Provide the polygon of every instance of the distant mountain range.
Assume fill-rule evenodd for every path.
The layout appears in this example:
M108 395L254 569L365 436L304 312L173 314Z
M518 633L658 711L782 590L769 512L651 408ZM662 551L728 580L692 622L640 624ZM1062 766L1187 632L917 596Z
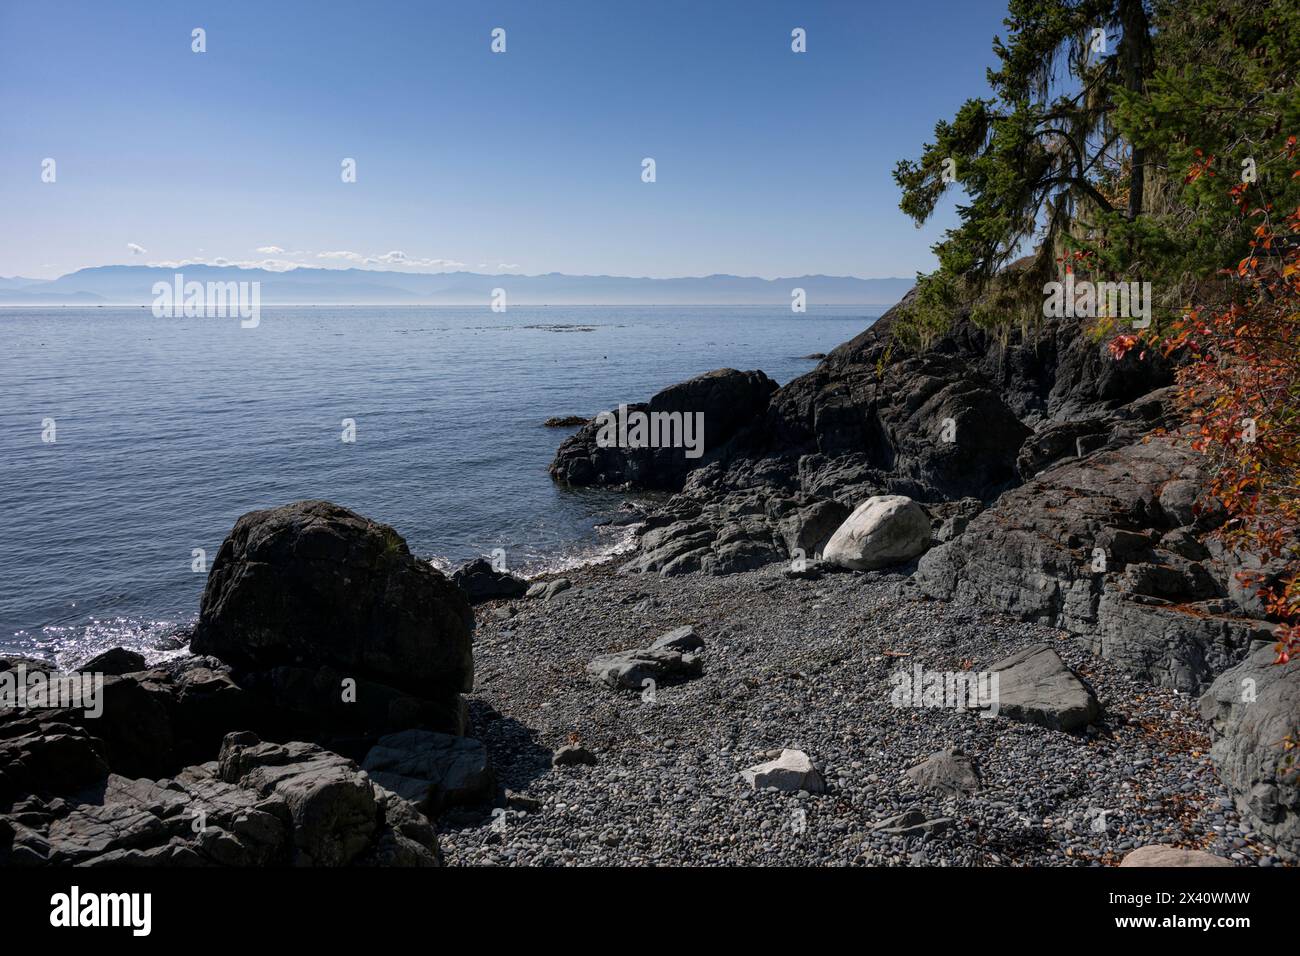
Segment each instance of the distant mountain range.
M153 303L155 282L173 283L177 272L196 282L260 281L263 304L346 305L475 305L490 302L494 288L506 289L507 305L650 304L682 305L741 304L789 305L794 288L803 288L810 310L819 305L893 305L915 284L908 278L867 279L818 275L773 279L727 275L657 279L613 276L485 274L467 272L419 273L374 270L300 268L283 272L225 266L192 265L177 269L129 265L85 268L50 281L0 277L0 305L145 305Z

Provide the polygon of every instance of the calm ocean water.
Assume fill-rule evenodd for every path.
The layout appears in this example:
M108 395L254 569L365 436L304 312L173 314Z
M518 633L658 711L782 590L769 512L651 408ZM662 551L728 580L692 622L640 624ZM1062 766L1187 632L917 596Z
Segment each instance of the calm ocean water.
M257 329L242 329L237 319L156 319L147 308L0 310L0 649L57 658L65 666L119 644L162 653L171 630L195 617L205 575L191 571L193 549L204 548L209 561L240 514L305 498L326 498L396 527L417 555L454 563L504 547L510 568L525 572L587 557L616 545L613 534L594 527L623 500L613 493L557 489L545 473L555 448L570 430L544 428L550 415L591 415L624 401L644 400L660 388L715 367L760 368L782 384L815 365L801 356L829 350L866 327L880 309L836 306L803 315L768 307L513 307L504 315L471 308L267 308ZM356 420L356 443L340 441L345 417ZM42 441L45 419L54 419L54 443Z

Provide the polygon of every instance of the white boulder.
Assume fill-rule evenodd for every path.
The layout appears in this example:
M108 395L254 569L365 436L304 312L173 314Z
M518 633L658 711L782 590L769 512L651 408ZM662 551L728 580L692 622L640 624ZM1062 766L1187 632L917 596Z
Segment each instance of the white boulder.
M857 507L832 535L823 552L823 561L848 569L863 571L875 570L909 561L925 552L929 545L931 536L930 520L924 509L909 497L897 495L871 497Z
M778 758L742 771L743 778L756 790L774 787L779 790L788 792L807 791L811 793L825 792L825 782L806 753L796 750L784 749Z

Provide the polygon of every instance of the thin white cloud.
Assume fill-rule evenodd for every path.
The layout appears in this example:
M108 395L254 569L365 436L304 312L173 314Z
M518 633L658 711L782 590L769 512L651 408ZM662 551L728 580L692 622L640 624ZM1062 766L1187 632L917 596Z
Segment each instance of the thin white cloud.
M250 267L262 268L268 271L281 272L291 271L298 268L303 267L303 264L291 261L269 258L256 263L250 264Z
M147 253L146 249L137 243L127 242L127 247L133 255L141 255Z
M170 269L181 269L193 265L209 265L219 267L234 267L248 269L261 269L277 272L286 272L303 267L303 263L271 258L259 260L228 260L220 257L210 260L200 257L178 260L153 261L146 264L151 267Z
M206 259L201 257L176 260L151 261L145 264L150 267L176 269L191 265L202 264L208 264Z
M221 257L210 259L199 257L147 263L158 268L181 268L185 266L202 264L227 267L254 268L283 272L301 268L329 268L335 263L366 268L389 269L412 272L451 271L467 269L466 264L458 260L443 258L414 258L400 250L392 250L382 254L367 255L349 250L331 250L316 252L301 249L286 253L282 247L274 246L257 247L258 252L266 254L267 258L258 260L231 260Z
M519 264L505 263L499 263L497 267L497 271L513 271L519 268Z
M384 254L366 257L362 261L368 265L394 266L409 270L452 270L465 268L465 263L455 260L440 258L412 258L402 251L395 250Z

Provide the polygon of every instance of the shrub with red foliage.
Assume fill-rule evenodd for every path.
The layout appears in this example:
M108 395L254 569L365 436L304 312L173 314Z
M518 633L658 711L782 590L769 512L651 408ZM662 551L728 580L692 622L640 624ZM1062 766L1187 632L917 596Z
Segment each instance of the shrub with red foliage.
M1249 232L1249 252L1234 268L1222 270L1233 293L1220 304L1190 309L1159 341L1167 353L1180 353L1178 384L1187 416L1194 429L1193 447L1210 458L1213 478L1209 490L1222 504L1230 517L1218 533L1232 547L1271 559L1282 559L1289 565L1280 579L1269 585L1256 578L1271 617L1280 623L1277 648L1279 664L1300 653L1300 554L1295 543L1300 532L1300 208L1281 214L1268 203L1253 205L1249 183L1241 183L1226 191L1242 226ZM1138 345L1139 336L1124 333L1110 341L1109 351L1117 360ZM1294 165L1297 138L1290 137L1278 160ZM1188 179L1202 176L1212 157L1192 168Z

